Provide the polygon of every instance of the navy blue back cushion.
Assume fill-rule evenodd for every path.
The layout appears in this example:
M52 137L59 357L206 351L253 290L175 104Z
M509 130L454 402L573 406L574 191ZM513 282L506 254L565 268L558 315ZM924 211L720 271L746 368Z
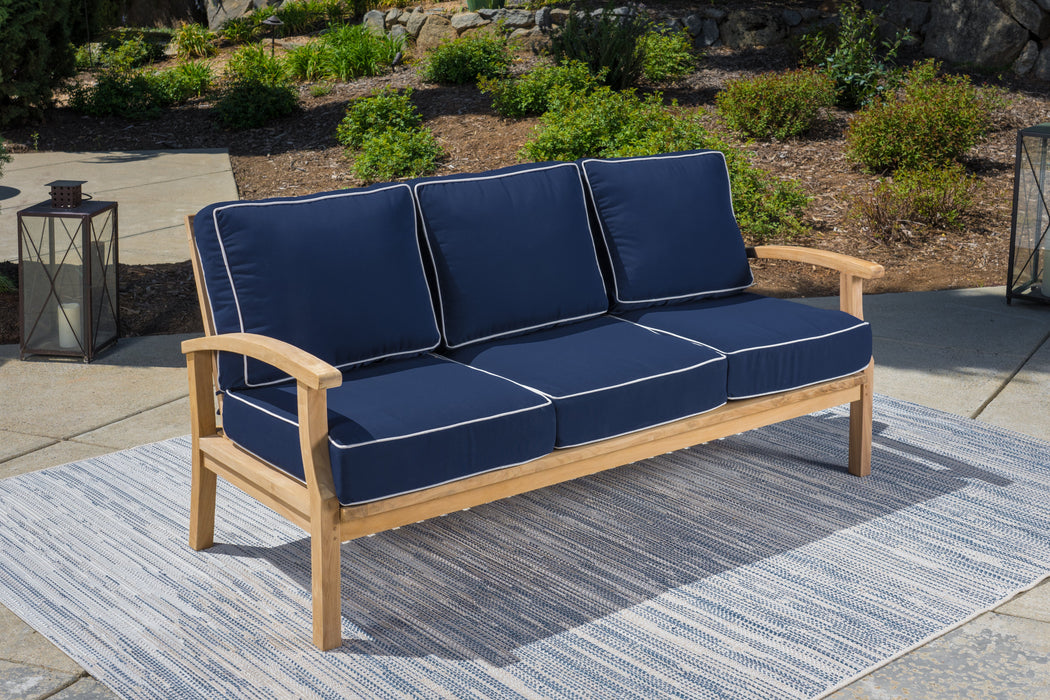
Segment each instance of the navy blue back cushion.
M725 294L741 290L754 283L733 209L728 172L723 154L715 151L695 151L655 156L605 160L585 159L581 163L611 267L613 309L621 310L684 301L708 295Z
M273 337L293 344L338 367L348 367L388 357L408 355L436 348L440 340L431 298L424 273L411 188L400 184L292 198L215 204L203 209L194 219L194 235L217 332L249 332ZM236 355L222 354L219 361L219 381L222 388L263 385L284 379L285 375L264 364Z
M426 179L415 182L414 189L434 267L444 341L450 348L602 314L608 305L588 216L584 189L576 163L549 163L508 168L478 175Z

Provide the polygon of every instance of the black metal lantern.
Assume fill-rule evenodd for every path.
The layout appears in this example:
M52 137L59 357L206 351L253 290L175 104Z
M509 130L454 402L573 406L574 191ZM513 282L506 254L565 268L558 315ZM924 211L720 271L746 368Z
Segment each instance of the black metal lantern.
M82 199L79 181L57 181L52 184L52 199L17 212L19 239L19 281L20 357L32 354L80 357L89 363L98 351L117 341L119 322L117 298L118 284L117 203Z
M1050 253L1050 184L1048 178L1050 135L1050 122L1020 130L1017 135L1013 211L1006 296L1008 305L1015 298L1050 304L1050 272L1047 268L1047 258Z
M275 15L272 15L261 22L261 24L271 27L271 57L274 57L275 45L275 39L277 28L284 24L280 18Z

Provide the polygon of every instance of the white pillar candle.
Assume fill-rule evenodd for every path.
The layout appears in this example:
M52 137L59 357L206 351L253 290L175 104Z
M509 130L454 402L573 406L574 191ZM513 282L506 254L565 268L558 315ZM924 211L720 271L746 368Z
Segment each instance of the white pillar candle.
M78 338L81 325L80 303L59 304L57 309L59 338L59 344L61 348L66 349L81 348Z

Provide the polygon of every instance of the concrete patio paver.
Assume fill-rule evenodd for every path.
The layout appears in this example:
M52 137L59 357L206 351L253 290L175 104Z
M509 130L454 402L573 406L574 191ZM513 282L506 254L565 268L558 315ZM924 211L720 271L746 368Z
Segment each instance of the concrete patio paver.
M239 198L226 149L171 150L90 153L29 152L13 154L12 162L6 165L0 187L0 245L0 261L18 260L18 248L16 215L18 210L48 199L49 190L45 183L58 179L85 180L84 192L97 200L118 201L119 258L125 264L181 262L189 259L182 219L210 203Z
M55 671L36 666L9 662L0 659L0 698L7 700L40 700L51 697L58 691L70 686L80 678L83 672L72 673Z

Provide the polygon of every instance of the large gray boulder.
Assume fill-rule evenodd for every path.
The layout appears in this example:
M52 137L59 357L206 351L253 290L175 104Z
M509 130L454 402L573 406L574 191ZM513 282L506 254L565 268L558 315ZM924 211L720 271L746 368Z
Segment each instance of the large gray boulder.
M428 16L425 12L417 8L410 13L405 23L406 32L413 38L417 38Z
M756 10L733 10L728 13L721 26L721 36L724 43L733 48L738 48L773 45L783 40L788 34L788 27L781 16L772 12Z
M1029 40L1029 32L990 0L936 0L931 6L931 18L927 28L924 49L929 55L956 63L968 63L991 69L999 69L1011 65L1018 57Z
M1001 7L1020 24L1036 35L1040 39L1050 38L1050 15L1044 12L1040 6L1031 0L1001 0Z
M1013 71L1018 75L1023 76L1030 72L1033 68L1038 58L1040 53L1038 44L1034 41L1029 41L1020 55L1013 65Z
M1050 50L1044 48L1040 53L1031 71L1031 75L1036 78L1043 80L1050 80Z
M457 30L453 28L448 18L435 14L429 14L416 39L416 46L419 51L425 51L433 49L441 44L456 38L458 34Z
M227 20L240 17L257 8L256 3L252 0L208 0L206 9L208 20L208 25L211 30L218 32ZM265 6L266 2L261 2L260 5Z
M451 20L451 26L459 31L473 28L488 24L488 21L481 17L481 15L475 12L463 12L452 15Z
M385 13L377 10L373 10L366 12L361 23L372 33L377 36L382 36L386 33L385 17Z

